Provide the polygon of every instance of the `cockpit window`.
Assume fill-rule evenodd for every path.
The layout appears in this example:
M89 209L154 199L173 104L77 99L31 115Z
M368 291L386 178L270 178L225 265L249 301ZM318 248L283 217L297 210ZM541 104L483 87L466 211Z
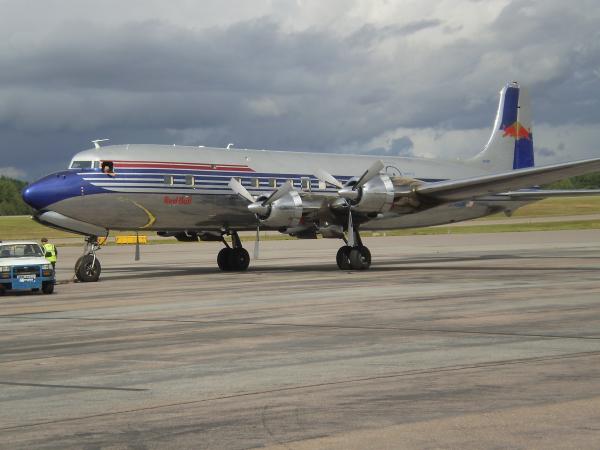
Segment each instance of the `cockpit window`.
M70 168L73 169L88 169L92 168L92 161L73 161L71 164Z

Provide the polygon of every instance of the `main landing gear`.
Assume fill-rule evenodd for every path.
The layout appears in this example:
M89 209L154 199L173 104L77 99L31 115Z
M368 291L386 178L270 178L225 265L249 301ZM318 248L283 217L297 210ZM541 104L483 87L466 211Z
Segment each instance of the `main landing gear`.
M222 241L226 247L219 251L217 258L218 267L223 271L244 271L249 267L250 257L248 251L243 248L238 233L235 231L230 232L232 239L232 246L229 245L223 235Z
M98 243L98 238L95 236L90 236L86 238L84 249L84 254L77 261L75 265L75 277L81 282L95 282L99 279L101 271L101 265L99 260L96 256L96 251L100 249L100 245Z
M368 270L371 264L371 254L368 248L362 244L362 241L357 227L350 230L352 238L348 240L344 239L346 245L341 247L338 251L336 257L337 266L342 270Z

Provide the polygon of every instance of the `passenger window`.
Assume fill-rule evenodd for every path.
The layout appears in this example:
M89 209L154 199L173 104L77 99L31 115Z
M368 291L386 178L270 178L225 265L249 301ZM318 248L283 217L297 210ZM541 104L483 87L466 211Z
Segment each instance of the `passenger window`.
M306 177L302 177L301 180L301 184L302 190L306 191L310 191L311 189L311 182L310 178Z
M114 176L114 166L113 162L109 161L102 161L101 165L101 169L103 173L108 174L106 175Z
M185 180L186 185L190 186L194 186L195 184L195 179L193 175L186 175Z
M165 175L164 178L164 183L168 185L173 185L174 183L174 179L173 175Z

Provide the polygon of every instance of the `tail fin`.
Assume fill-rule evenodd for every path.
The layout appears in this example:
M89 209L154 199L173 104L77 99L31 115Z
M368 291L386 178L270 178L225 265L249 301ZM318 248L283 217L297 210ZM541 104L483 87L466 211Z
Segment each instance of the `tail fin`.
M507 85L501 90L499 106L492 134L484 150L469 161L493 172L499 172L535 166L534 165L533 142L530 99L527 91L514 82Z

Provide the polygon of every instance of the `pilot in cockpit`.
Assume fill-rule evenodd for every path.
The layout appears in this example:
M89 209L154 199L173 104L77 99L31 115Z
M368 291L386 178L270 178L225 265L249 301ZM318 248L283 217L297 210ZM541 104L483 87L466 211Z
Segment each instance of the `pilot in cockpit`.
M101 168L102 172L110 176L115 176L113 163L108 161L103 161L101 165Z

